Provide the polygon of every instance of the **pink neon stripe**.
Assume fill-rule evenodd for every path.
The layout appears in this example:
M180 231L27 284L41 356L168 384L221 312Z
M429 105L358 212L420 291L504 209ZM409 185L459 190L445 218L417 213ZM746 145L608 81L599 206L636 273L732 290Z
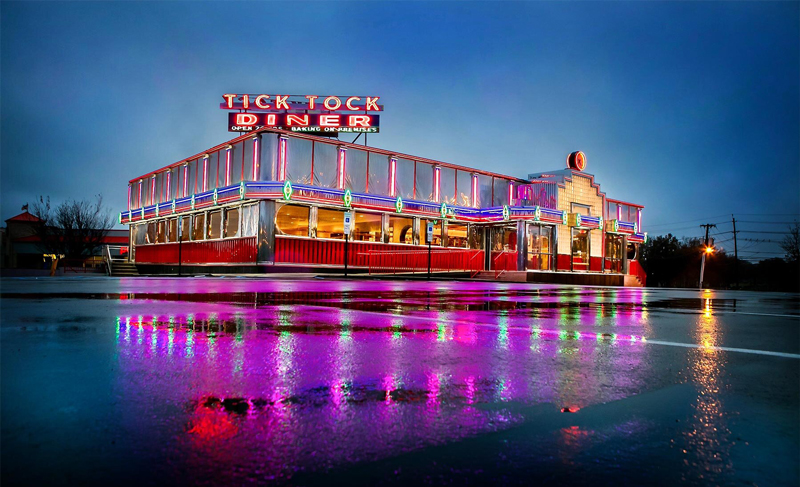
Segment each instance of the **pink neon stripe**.
M230 176L231 154L231 149L227 149L226 152L226 167L225 182L225 186L228 186L230 183Z
M253 147L253 181L258 180L258 163L260 155L259 152L259 138L255 137L253 140L254 149Z

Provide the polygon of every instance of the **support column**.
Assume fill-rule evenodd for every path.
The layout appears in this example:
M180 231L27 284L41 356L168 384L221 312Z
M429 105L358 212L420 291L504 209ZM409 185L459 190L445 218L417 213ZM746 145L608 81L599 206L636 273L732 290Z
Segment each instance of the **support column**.
M522 271L526 270L527 256L528 249L527 246L527 228L525 220L517 220L517 270Z
M274 263L275 245L275 223L276 205L275 201L269 200L261 200L258 205L259 211L259 220L257 246L257 263Z

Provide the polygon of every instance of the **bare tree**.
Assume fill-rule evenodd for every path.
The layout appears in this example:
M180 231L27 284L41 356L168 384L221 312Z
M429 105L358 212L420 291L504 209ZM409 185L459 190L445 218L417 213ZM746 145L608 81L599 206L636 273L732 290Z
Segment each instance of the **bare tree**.
M789 228L789 233L785 236L780 245L785 252L787 261L792 262L796 262L800 261L800 223L795 222L793 226Z
M40 240L39 247L45 253L55 255L52 272L54 272L59 258L80 259L91 256L101 246L104 239L113 225L113 220L109 211L104 208L102 196L97 194L94 201L84 200L67 200L53 209L50 203L50 198L41 198L33 204L32 213L40 219L35 228L36 233Z

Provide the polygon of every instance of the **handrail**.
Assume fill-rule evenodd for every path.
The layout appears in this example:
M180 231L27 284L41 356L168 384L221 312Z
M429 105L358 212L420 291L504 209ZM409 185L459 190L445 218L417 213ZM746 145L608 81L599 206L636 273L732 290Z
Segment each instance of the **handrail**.
M105 245L103 257L106 265L106 270L108 275L111 276L112 274L111 261L112 259L110 253L110 249L109 245Z
M505 264L502 269L498 271L498 265L497 263L500 258L505 255L506 257L512 254L512 251L508 250L503 250L492 259L492 265L494 272L494 280L498 279L501 275L507 271ZM513 251L513 254L516 255L516 251Z
M371 250L357 254L367 259L368 274L379 273L390 273L395 274L399 272L408 273L427 272L428 266L428 250L418 249L416 250ZM477 257L483 254L483 250L471 249L431 249L431 270L449 272L459 271L474 272L473 263Z
M470 278L474 278L477 274L481 272L483 266L472 266L472 261L477 257L482 257L484 252L478 251L469 259L467 266L470 267L471 272L470 273Z

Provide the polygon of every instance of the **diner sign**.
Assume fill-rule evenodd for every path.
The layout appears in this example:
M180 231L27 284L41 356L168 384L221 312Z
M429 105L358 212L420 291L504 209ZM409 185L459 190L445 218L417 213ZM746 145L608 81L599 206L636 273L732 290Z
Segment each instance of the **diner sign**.
M225 94L219 108L230 111L228 118L229 132L247 132L266 127L275 128L291 131L334 136L340 132L361 133L379 133L379 116L375 112L383 112L383 106L378 104L380 97L366 96L273 95L261 94Z

